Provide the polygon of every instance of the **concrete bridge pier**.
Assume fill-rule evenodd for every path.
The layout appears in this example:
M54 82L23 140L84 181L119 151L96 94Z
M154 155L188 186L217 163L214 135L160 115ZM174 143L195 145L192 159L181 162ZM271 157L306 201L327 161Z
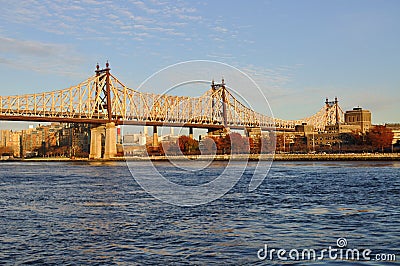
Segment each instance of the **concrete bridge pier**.
M115 157L117 154L117 144L116 127L114 122L110 122L103 126L99 126L91 129L91 137L90 150L89 159L102 159L102 136L106 135L105 136L104 159L109 159Z
M158 137L157 126L153 126L153 140L152 147L158 147L159 145L158 141Z
M104 134L104 126L98 126L100 127L91 128L91 135L90 150L89 159L100 159L102 155L102 134Z
M189 127L189 137L193 139L194 135L193 134L193 127Z
M111 123L107 123L105 129L105 148L104 159L109 159L115 157L117 154L117 150L116 146L117 142L116 138L117 138L116 134L117 132L116 127L114 122L109 122Z

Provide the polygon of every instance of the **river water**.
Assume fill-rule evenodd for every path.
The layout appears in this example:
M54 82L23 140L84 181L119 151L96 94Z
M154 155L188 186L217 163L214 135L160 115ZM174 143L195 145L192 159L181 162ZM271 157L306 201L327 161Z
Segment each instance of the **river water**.
M253 192L246 191L251 175L252 163L234 188L221 198L208 204L192 207L180 207L161 202L145 192L136 182L123 162L107 163L41 163L1 162L0 167L0 264L77 265L87 264L108 265L201 265L205 264L244 265L250 264L263 265L271 263L281 264L286 262L277 258L260 260L256 253L266 245L270 248L281 249L312 249L319 250L336 245L337 238L346 238L348 248L371 249L373 254L395 254L400 261L400 162L274 162L269 174L262 184ZM220 173L225 166L223 162L213 164L208 172L209 176ZM168 173L173 167L169 163L158 162L157 168ZM320 264L335 264L341 261L326 258L312 262ZM350 262L361 265L380 264L376 261L363 262ZM186 178L177 174L175 180ZM305 261L289 261L300 264ZM138 168L141 162L135 162Z

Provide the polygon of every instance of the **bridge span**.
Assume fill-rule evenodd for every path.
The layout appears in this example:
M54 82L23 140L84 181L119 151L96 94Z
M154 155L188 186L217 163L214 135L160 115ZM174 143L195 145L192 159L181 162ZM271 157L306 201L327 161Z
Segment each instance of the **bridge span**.
M110 158L116 155L116 125L133 125L154 126L154 132L157 132L157 126L178 127L201 128L212 130L227 128L233 129L258 128L265 130L278 130L293 131L296 125L304 123L312 125L317 129L322 129L327 125L341 121L337 99L333 102L326 101L325 105L314 115L298 120L286 120L275 118L256 112L237 100L231 92L226 88L224 80L220 83L212 82L209 90L199 97L178 96L141 92L127 87L112 74L108 62L103 70L96 66L95 75L78 84L69 88L54 91L30 94L10 96L0 96L0 120L21 121L80 123L96 124L91 131L91 158L98 158L101 154L101 134L105 134L106 138L104 158Z

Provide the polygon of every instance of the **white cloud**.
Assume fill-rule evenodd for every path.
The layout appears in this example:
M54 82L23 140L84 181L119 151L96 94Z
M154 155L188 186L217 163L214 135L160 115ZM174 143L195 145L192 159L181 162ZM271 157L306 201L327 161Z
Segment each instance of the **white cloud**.
M125 2L84 0L80 1L42 0L41 1L28 0L21 2L10 2L0 14L0 24L12 23L39 31L83 41L102 40L104 45L114 45L117 37L121 42L138 41L150 41L154 43L172 39L189 50L194 49L193 44L204 44L205 32L209 35L209 39L219 43L214 48L219 52L226 49L226 45L230 43L246 43L244 39L238 37L238 25L226 24L224 18L206 18L202 17L201 11L197 9L193 3L183 1L157 0L146 1L138 0L130 0ZM16 36L11 32L5 31L5 35Z
M60 44L41 42L22 40L0 36L0 64L7 65L19 69L27 69L39 72L43 72L54 73L64 75L75 75L80 77L81 75L75 66L82 65L84 61L83 56L78 53L72 46ZM64 68L65 65L61 62L68 64L68 68Z
M220 33L227 33L228 31L228 29L224 27L222 27L218 26L214 28L214 30Z
M64 46L45 43L13 39L13 38L0 37L0 51L10 53L18 53L27 55L44 56L50 56L55 55L58 49L64 48Z
M44 1L29 1L19 2L14 2L7 4L4 12L0 12L0 21L15 23L30 26L45 32L61 35L69 35L81 39L92 39L95 37L107 37L111 40L113 35L119 33L121 30L125 32L129 30L133 31L132 34L158 32L161 38L169 35L174 36L185 36L184 27L195 20L198 22L202 17L196 14L196 8L186 6L186 2L165 2L155 1L145 2L137 0L130 1L123 4L119 2L107 1L102 2L87 0L79 2L43 0ZM143 34L142 38L147 38Z
M140 1L133 1L132 3L142 10L146 12L147 13L152 14L156 14L160 12L160 10L153 8L149 8L144 2Z
M246 65L240 69L250 76L260 87L263 92L267 94L272 98L279 97L292 93L287 85L292 79L293 73L297 67L295 66L292 67L288 66L280 66L271 68L267 68L253 65Z
M236 58L231 54L217 53L219 54L207 54L207 57L212 58L218 60L223 60Z

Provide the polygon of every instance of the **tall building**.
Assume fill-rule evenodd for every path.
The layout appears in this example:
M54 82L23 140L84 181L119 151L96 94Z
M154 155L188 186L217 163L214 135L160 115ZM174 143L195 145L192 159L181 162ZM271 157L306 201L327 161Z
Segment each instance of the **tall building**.
M15 157L19 157L20 155L20 148L21 150L20 144L21 142L20 137L21 133L20 131L6 130L0 130L0 148L6 148L1 150L3 151L1 152L5 152Z
M360 107L356 107L352 110L346 111L344 117L345 115L345 124L350 125L356 125L360 126L360 129L362 133L366 133L370 129L371 125L371 112L368 110L364 110Z
M59 128L57 128L58 135L57 144L52 146L57 146L67 148L67 152L64 148L64 152L66 151L68 156L72 156L85 157L88 155L90 148L90 124L72 123L62 123Z

